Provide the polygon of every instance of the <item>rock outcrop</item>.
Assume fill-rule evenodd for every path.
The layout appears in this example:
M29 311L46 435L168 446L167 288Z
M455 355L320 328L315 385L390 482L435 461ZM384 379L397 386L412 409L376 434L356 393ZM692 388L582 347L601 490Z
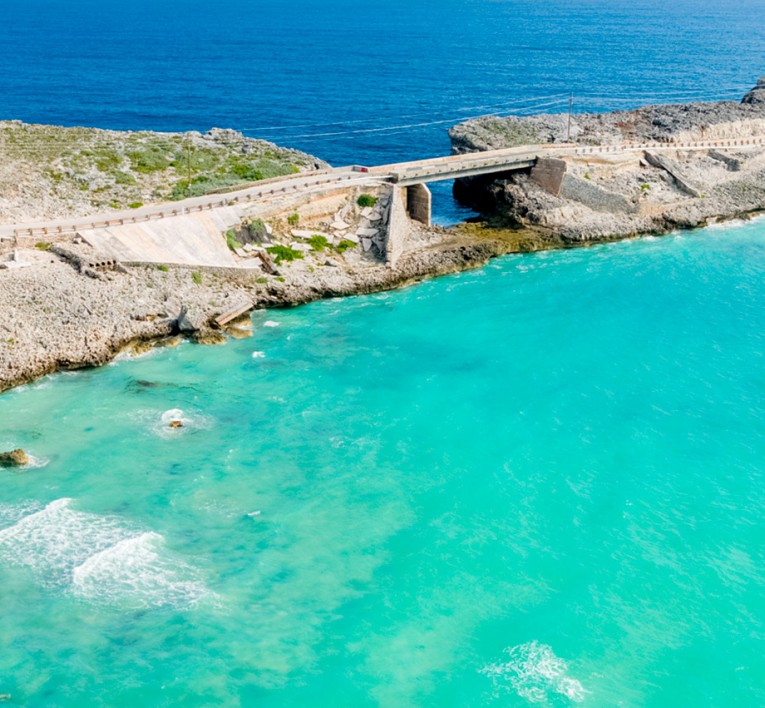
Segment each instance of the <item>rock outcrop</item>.
M765 77L761 77L758 82L755 88L746 94L743 100L743 104L756 105L765 104Z
M665 152L660 150L563 156L560 161L546 160L528 173L517 173L508 178L482 177L463 180L455 185L455 196L484 215L502 218L512 224L545 229L571 243L618 239L645 233L662 233L765 210L765 147L754 144L735 148L717 147L707 150ZM643 107L637 110L574 116L570 140L579 145L621 145L625 143L680 143L765 137L765 79L741 101ZM523 118L481 118L454 127L450 132L454 153L481 151L525 144L551 144L568 142L567 120L558 115Z
M0 453L0 467L21 467L30 464L30 460L28 454L22 449L18 449L8 452Z

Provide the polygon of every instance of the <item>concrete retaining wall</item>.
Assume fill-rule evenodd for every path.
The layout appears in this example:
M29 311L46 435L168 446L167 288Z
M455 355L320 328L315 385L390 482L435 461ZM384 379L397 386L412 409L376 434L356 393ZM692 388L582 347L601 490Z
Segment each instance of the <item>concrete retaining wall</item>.
M560 194L562 198L576 201L595 211L607 213L636 213L639 207L623 196L603 189L587 180L577 178L567 173L563 179Z
M405 197L407 188L400 188L391 186L391 197L386 244L386 262L389 267L395 267L405 249L411 230L411 225L407 211Z

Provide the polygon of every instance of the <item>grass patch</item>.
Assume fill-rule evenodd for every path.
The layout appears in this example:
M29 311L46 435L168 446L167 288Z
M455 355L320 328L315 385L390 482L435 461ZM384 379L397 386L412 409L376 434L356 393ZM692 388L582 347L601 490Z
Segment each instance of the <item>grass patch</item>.
M192 271L191 276L193 283L197 285L201 285L203 280L201 272L197 271Z
M172 160L168 155L166 149L155 145L149 145L127 153L129 159L133 170L141 174L151 174L156 172L165 170L172 164Z
M296 226L300 223L300 218L299 213L295 212L288 217L287 221L290 226Z
M357 202L358 206L363 207L373 207L377 204L378 200L377 198L371 195L367 194L362 194L358 197Z
M329 240L324 236L319 234L315 234L308 239L307 238L307 243L316 251L320 252L325 250L329 245Z
M131 209L137 209L142 207L144 203L140 202L132 202L127 206Z
M234 250L242 247L242 245L237 239L236 233L234 229L231 229L226 232L226 239L228 248L233 251Z
M49 242L39 242L35 244L35 248L42 251L49 251L51 247L52 244Z
M264 277L259 277L255 279L255 283L260 285L267 284L268 282L268 278Z
M157 270L161 271L162 272L169 272L169 266L168 266L164 264L159 264L161 265L157 265Z
M303 259L303 253L282 244L276 244L267 248L266 251L275 257L275 261L277 266L281 264L284 261L291 261Z
M342 254L347 250L355 248L356 244L352 241L348 240L341 240L339 244L335 248L336 252Z

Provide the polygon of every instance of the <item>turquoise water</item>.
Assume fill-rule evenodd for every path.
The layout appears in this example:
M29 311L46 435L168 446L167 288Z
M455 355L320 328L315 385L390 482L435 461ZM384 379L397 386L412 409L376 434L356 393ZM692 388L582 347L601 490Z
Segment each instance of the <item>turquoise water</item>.
M188 344L88 372L56 376L0 396L0 448L22 445L37 458L35 469L0 474L0 692L27 706L135 705L382 706L434 705L753 706L765 704L763 473L765 418L765 221L573 251L506 257L479 270L388 293L253 315L255 337L211 349ZM166 422L185 418L186 428L172 432Z

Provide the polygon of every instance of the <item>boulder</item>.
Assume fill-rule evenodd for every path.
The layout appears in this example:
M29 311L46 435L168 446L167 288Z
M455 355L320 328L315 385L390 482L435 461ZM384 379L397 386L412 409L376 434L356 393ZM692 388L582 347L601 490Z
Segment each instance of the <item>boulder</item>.
M753 89L744 96L742 103L753 105L761 105L765 104L765 77L761 77L758 82L755 88Z
M184 305L182 307L176 323L179 331L183 333L193 333L201 330L206 326L207 318L203 312L195 308L189 308Z
M30 463L29 455L22 449L18 449L8 452L0 453L0 467L19 467L27 465Z

